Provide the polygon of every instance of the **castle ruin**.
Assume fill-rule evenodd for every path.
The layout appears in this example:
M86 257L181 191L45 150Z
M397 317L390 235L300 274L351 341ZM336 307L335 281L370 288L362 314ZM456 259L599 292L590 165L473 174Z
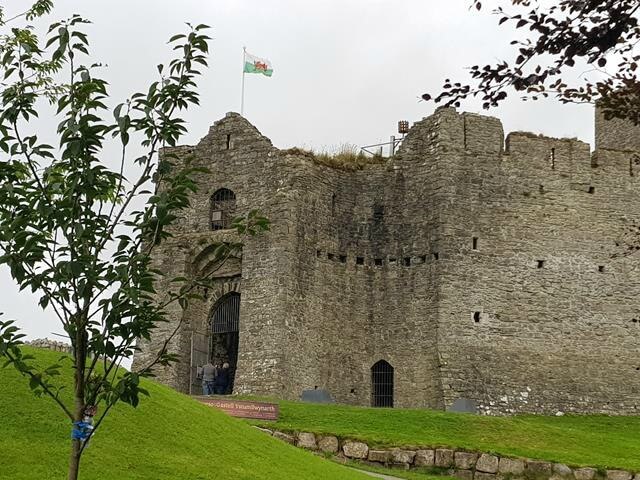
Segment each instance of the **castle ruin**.
M170 149L181 158L192 157L211 172L198 177L199 189L170 239L155 252L155 263L171 277L196 275L211 269L213 244L233 238L228 219L255 208L271 220L272 232L248 239L239 258L230 259L216 275L216 288L202 292L206 301L193 301L184 312L174 304L170 320L135 357L134 369L156 351L165 334L183 322L171 346L183 360L160 373L160 381L187 393L195 383L194 369L208 358L230 359L234 370L233 392L297 399L304 389L326 389L337 402L358 405L447 408L459 399L473 399L482 413L553 412L637 413L640 406L640 264L637 255L617 255L629 251L623 235L640 220L640 128L596 115L596 149L577 139L558 139L518 131L505 137L499 119L442 108L413 126L395 155L385 162L354 171L322 165L300 150L279 150L241 115L230 113L214 124L199 144Z

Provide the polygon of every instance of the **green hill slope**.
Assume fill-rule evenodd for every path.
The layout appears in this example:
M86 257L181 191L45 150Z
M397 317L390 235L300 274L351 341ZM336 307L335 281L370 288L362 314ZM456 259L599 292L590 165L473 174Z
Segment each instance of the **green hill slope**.
M123 405L116 407L92 440L83 457L80 476L83 480L168 479L174 480L217 479L223 480L258 479L280 480L293 479L365 479L369 477L313 455L268 436L240 420L229 417L170 389L151 382L145 382L144 387L150 391L151 398L143 398L138 409ZM12 368L0 369L0 480L43 479L65 479L69 450L71 425L50 398L35 398L23 378ZM54 363L61 354L42 350L32 350L41 362Z

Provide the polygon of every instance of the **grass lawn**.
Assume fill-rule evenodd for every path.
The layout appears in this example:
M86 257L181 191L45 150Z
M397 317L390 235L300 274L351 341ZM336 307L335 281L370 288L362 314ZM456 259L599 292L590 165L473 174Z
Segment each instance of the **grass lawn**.
M364 480L372 478L279 441L238 420L199 403L166 387L150 382L144 382L152 397L142 399L137 410L123 404L114 409L87 448L80 469L80 477L84 480L170 479L175 480L215 479L233 480L342 479ZM0 415L2 430L0 438L0 479L24 480L65 478L69 452L71 424L50 398L35 398L24 379L11 367L0 370ZM60 357L60 353L31 349L41 362L54 363ZM65 368L65 377L71 379L71 368ZM70 384L66 390L69 396Z
M365 441L376 446L443 446L493 452L506 455L527 457L559 462L575 466L593 466L605 468L623 468L640 472L640 416L615 417L600 415L579 416L567 415L561 417L524 415L509 417L492 417L424 410L396 409L381 409L289 402L281 401L280 406L280 418L277 422L263 425L287 431L305 431L330 434Z

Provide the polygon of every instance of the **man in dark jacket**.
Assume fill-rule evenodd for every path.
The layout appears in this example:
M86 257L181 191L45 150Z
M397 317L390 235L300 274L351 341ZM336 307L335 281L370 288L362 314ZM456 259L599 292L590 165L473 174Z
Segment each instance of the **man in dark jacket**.
M229 384L229 363L224 362L222 368L217 371L214 383L214 393L217 394L222 395L226 394Z

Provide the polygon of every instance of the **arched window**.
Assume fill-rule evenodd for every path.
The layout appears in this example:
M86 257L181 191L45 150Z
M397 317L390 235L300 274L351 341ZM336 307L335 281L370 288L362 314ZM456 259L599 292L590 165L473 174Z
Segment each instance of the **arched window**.
M393 407L393 393L394 371L393 367L387 362L384 360L380 360L371 367L371 405L374 407Z
M212 230L230 229L235 213L236 199L234 192L225 188L221 188L214 193L211 198L211 206L210 221Z

